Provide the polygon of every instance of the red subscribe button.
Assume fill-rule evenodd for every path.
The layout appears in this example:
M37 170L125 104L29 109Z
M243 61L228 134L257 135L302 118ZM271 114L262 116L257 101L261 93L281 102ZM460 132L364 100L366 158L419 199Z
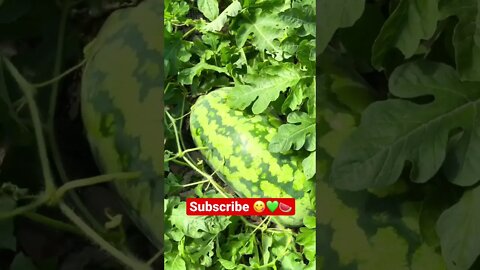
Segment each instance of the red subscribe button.
M187 198L186 202L187 206L186 209L187 215L198 216L277 216L290 216L295 214L295 198Z

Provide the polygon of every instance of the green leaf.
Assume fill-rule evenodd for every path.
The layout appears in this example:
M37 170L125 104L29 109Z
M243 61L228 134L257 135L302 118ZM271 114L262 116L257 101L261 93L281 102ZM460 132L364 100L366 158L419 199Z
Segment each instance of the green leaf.
M187 269L186 264L183 258L177 253L170 253L165 255L165 269L178 270L185 270Z
M316 36L316 32L315 11L311 8L307 8L310 7L305 5L303 9L297 8L292 8L285 11L279 14L280 18L287 24L291 27L296 28L303 27L308 35Z
M316 152L314 151L310 153L309 156L302 161L302 165L304 173L308 180L309 179L311 178L315 175L316 171L316 166L315 168L316 162Z
M410 177L412 181L420 183L428 181L440 168L444 164L444 172L450 181L458 185L465 186L474 184L479 180L480 167L475 165L480 153L480 132L476 122L480 119L479 110L480 92L478 83L462 83L454 69L446 65L428 62L417 62L406 64L396 69L391 76L389 83L391 93L401 99L392 99L375 103L365 110L360 127L345 142L332 166L331 181L338 187L350 190L359 190L372 187L386 186L396 182L407 160L411 163ZM460 137L454 144L447 156L447 145L449 134L459 128L463 130ZM420 104L404 99L411 99L426 96L433 96L433 101Z
M212 257L214 254L213 249L214 251L214 240L215 236L210 236L203 239L189 239L189 241L186 241L186 244L184 248L184 253L186 256L185 260L188 258L190 262L195 264L199 264L203 266L211 266L213 261Z
M313 261L315 259L316 249L316 229L300 228L300 232L298 234L296 238L296 242L300 245L303 246L303 253L305 256L309 261Z
M33 263L30 258L26 257L23 253L18 253L15 257L12 263L11 262L10 270L35 270L37 269Z
M473 189L466 191L458 203L445 211L440 217L437 223L437 231L441 242L442 252L449 270L469 269L480 254L480 186Z
M218 1L216 0L198 0L197 3L199 9L205 17L212 21L218 17L219 12Z
M304 145L307 150L312 151L315 149L315 118L311 118L305 113L296 111L288 115L287 120L290 124L285 124L280 126L277 133L272 139L269 146L269 151L277 153L283 153L289 151L292 147L296 150L300 150Z
M230 90L227 102L232 108L244 110L248 106L253 103L252 110L254 114L258 114L264 112L270 103L278 99L280 93L285 92L288 87L294 87L303 78L298 68L293 65L287 64L281 64L283 65L269 66L261 70L260 74L250 74L245 79L246 84L242 85L237 85Z
M173 226L179 229L186 236L194 238L200 238L205 236L209 234L217 234L222 231L231 223L229 217L219 216L186 216L186 202L181 202L178 206L172 209L172 213L169 219Z
M212 65L209 64L203 61L202 61L192 67L184 69L179 73L178 78L179 82L185 85L191 85L193 81L194 77L198 76L199 75L205 70L211 70L222 73L228 74L225 68L219 67Z
M313 115L315 113L313 109L312 112L310 106L312 105L309 103L314 103L315 95L315 84L314 80L310 79L302 79L296 84L291 87L288 95L281 107L281 113L286 114L288 110L295 111L301 110L303 104L305 99L308 99L308 112Z
M293 111L294 111L298 110L301 104L302 104L305 97L304 93L304 89L301 87L295 87L294 89L289 92L289 94L286 99L282 106L282 113L284 113L289 109Z
M432 37L436 29L438 20L441 18L438 6L439 0L424 1L410 0L402 0L395 10L386 21L381 30L379 35L375 41L372 51L372 63L376 69L380 69L388 52L393 48L397 48L403 53L406 58L409 58L415 54L421 41Z
M283 38L285 30L288 26L279 16L278 12L270 12L267 10L258 8L251 13L241 17L245 20L239 22L240 25L235 36L237 45L239 47L244 47L246 41L250 38L253 45L260 51L277 52L281 52L282 50L277 42Z
M242 7L239 1L235 0L220 14L220 15L204 27L204 30L209 31L220 31L226 23L228 19L228 17L235 17L241 11Z
M225 240L225 244L221 246L227 247L226 248L219 250L217 248L217 252L221 253L221 258L229 258L231 262L236 262L238 258L240 258L245 255L249 255L252 254L256 244L256 240L255 236L248 233L240 233L236 234L233 234Z
M455 56L457 69L461 75L461 78L465 80L480 80L480 45L476 38L480 35L480 2L477 0L453 0L451 1L442 1L440 7L443 15L446 17L454 15L459 18L458 24L455 28L453 38L453 42L455 50Z
M337 29L352 26L362 15L365 5L365 0L321 0L319 3L319 13L317 18L320 36L318 38L319 45L318 46L318 54L324 51Z
M303 262L302 258L299 254L295 253L289 253L287 254L281 258L281 269L288 270L300 270L305 268L306 266Z
M230 261L223 259L219 259L219 261L224 268L227 269L231 270L232 269L236 269L237 265L237 264L231 261Z
M268 264L269 263L271 254L270 253L270 249L272 245L273 241L273 239L271 235L264 233L262 235L262 242L261 240L262 246L262 260L264 264Z
M169 33L170 32L165 32L164 37L165 48L164 61L164 65L166 76L178 75L176 74L181 66L182 62L186 62L191 58L191 53L186 50L190 46L181 40L181 35L177 33L173 34Z
M303 222L307 228L312 229L316 228L316 217L314 216L305 216Z

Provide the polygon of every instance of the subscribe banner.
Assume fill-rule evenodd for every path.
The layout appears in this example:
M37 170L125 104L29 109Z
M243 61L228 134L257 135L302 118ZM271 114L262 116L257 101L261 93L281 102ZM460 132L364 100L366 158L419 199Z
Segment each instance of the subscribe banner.
M295 214L295 199L291 198L187 198L186 202L187 206L186 209L187 215L202 216L281 216L290 216Z

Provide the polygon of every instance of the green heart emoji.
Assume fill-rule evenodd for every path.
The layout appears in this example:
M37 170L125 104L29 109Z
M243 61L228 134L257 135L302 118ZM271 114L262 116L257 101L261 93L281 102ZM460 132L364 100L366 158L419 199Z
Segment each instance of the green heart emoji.
M278 201L267 201L267 207L272 213L277 209L279 204Z

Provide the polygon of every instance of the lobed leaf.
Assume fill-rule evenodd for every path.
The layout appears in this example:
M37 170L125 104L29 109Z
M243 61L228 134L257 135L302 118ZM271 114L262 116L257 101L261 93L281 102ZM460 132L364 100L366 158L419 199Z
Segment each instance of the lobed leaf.
M277 42L284 37L286 27L289 25L279 17L278 13L258 8L250 13L243 16L243 22L242 20L235 36L237 45L239 47L243 47L248 39L251 39L252 44L260 51L277 52L281 52L282 50Z
M315 149L315 126L316 128L315 118L310 117L305 113L296 111L289 114L287 120L290 123L279 126L277 134L272 138L269 147L269 151L276 153L283 153L289 151L292 147L296 150L300 150L304 145L307 150L312 151Z
M245 79L246 84L237 85L231 89L228 98L228 103L232 108L244 110L248 106L253 103L253 113L258 114L263 112L266 110L270 103L278 99L280 93L284 92L288 89L286 88L296 86L303 77L301 71L293 65L287 63L275 66L269 66L265 68L258 74L250 74Z
M480 155L480 129L477 123L480 119L479 108L480 100L479 83L461 82L457 73L450 67L443 64L422 61L403 65L396 69L389 80L390 92L400 98L381 101L373 104L365 110L360 127L346 140L333 164L330 179L337 187L350 190L358 190L389 185L398 180L406 162L411 163L410 177L412 181L422 183L427 181L444 165L444 172L450 181L458 185L467 186L475 184L479 180L480 168L475 164ZM447 144L450 135L460 129L462 131L447 156ZM432 96L434 101L423 104L416 103L408 99Z
M372 48L372 63L375 68L380 69L388 52L394 48L398 48L402 52L407 59L415 54L419 46L420 41L432 37L437 27L437 22L441 19L441 14L438 7L439 0L431 0L427 1L419 0L402 0L397 7L384 24Z

